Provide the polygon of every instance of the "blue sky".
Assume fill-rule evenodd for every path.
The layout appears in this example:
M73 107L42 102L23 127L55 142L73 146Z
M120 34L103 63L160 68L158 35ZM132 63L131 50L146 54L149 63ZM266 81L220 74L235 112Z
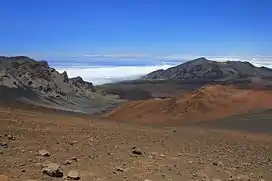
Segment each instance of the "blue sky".
M128 0L48 0L44 1L30 0L1 0L0 5L0 43L0 55L26 55L34 58L47 60L52 66L70 68L78 65L85 66L148 66L171 65L180 61L194 58L200 56L204 56L216 59L232 59L254 61L258 64L264 63L269 65L272 52L272 18L271 13L272 1L268 0Z

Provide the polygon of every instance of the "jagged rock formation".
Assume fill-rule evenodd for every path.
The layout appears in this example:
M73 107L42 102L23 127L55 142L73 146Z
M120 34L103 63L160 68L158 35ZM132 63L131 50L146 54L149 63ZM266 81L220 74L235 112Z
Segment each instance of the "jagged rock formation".
M60 73L53 68L49 67L48 63L44 61L36 61L30 58L22 56L16 57L0 57L0 84L1 90L0 92L1 100L14 101L21 101L33 104L44 105L49 107L65 109L74 110L76 105L79 107L83 107L85 111L89 112L86 108L94 107L98 104L101 105L101 101L96 102L97 98L101 99L107 102L103 96L97 95L95 93L95 89L92 83L84 81L81 77L69 78L68 77L66 72ZM76 108L80 113L80 109Z
M13 88L26 88L30 89L35 92L50 96L67 95L72 94L83 94L83 95L95 92L94 87L91 83L86 82L80 77L73 78L69 79L66 72L61 74L54 69L55 68L50 68L46 61L42 61L38 62L34 60L27 57L0 57L0 85L1 85Z

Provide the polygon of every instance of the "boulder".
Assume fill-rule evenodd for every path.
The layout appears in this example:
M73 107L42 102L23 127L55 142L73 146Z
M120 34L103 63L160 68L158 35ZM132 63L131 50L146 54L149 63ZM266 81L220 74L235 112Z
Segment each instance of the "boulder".
M80 175L78 171L72 170L68 172L67 177L68 179L75 180L79 180L80 179Z
M58 164L54 163L50 163L46 165L42 170L43 173L49 176L54 177L63 177L63 172L61 168Z

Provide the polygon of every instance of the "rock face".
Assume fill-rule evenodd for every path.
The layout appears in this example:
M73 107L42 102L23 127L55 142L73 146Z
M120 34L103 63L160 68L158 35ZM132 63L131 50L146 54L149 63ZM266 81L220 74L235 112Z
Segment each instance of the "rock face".
M93 92L95 92L94 87L91 83L86 82L80 77L69 79L66 72L61 74L54 69L49 67L48 63L44 61L39 62L34 60L27 57L0 57L0 85L12 88L16 88L29 89L37 93L49 96L56 96L76 94L78 95L83 94L87 94Z
M0 56L0 103L4 101L9 102L21 102L50 108L91 114L106 110L110 107L114 107L116 103L115 100L117 97L102 96L95 93L95 89L92 83L84 81L81 77L69 78L66 72L60 73L53 68L49 67L48 63L44 61L36 61L30 58L22 56L16 57L6 57Z
M150 73L142 78L146 79L150 79L183 80L187 80L189 81L194 80L219 81L224 81L241 78L252 77L268 77L272 78L272 69L267 68L263 67L256 67L248 62L234 61L220 62L212 61L202 57L191 61L186 62L180 65L170 68L166 70L158 70Z

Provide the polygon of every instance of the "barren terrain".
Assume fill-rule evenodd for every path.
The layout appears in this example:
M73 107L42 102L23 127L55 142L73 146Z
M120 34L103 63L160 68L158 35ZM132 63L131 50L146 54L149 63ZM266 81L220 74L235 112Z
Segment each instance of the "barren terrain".
M69 179L66 174L72 169L80 174L80 180L89 181L94 180L107 181L149 181L170 181L189 181L193 180L200 181L228 181L233 180L246 181L250 180L257 181L272 181L272 137L271 132L250 132L246 130L224 129L208 126L191 125L175 127L163 127L155 124L151 126L138 124L117 122L76 114L43 109L36 107L22 106L2 107L0 109L0 119L1 123L0 130L0 172L2 180L7 176L12 180L64 180ZM50 162L57 163L65 175L61 178L50 177L42 172L42 167ZM49 155L41 156L40 150L48 151ZM260 115L254 118L261 125ZM271 118L271 114L266 114L266 116Z
M233 86L212 85L208 85L194 91L189 92L177 97L159 99L161 98L156 98L147 100L133 101L127 101L120 106L104 115L106 118L124 121L134 121L154 124L161 123L180 125L180 124L189 123L197 121L208 121L220 118L228 117L232 115L238 115L272 108L272 91L268 90L257 90L237 88Z

